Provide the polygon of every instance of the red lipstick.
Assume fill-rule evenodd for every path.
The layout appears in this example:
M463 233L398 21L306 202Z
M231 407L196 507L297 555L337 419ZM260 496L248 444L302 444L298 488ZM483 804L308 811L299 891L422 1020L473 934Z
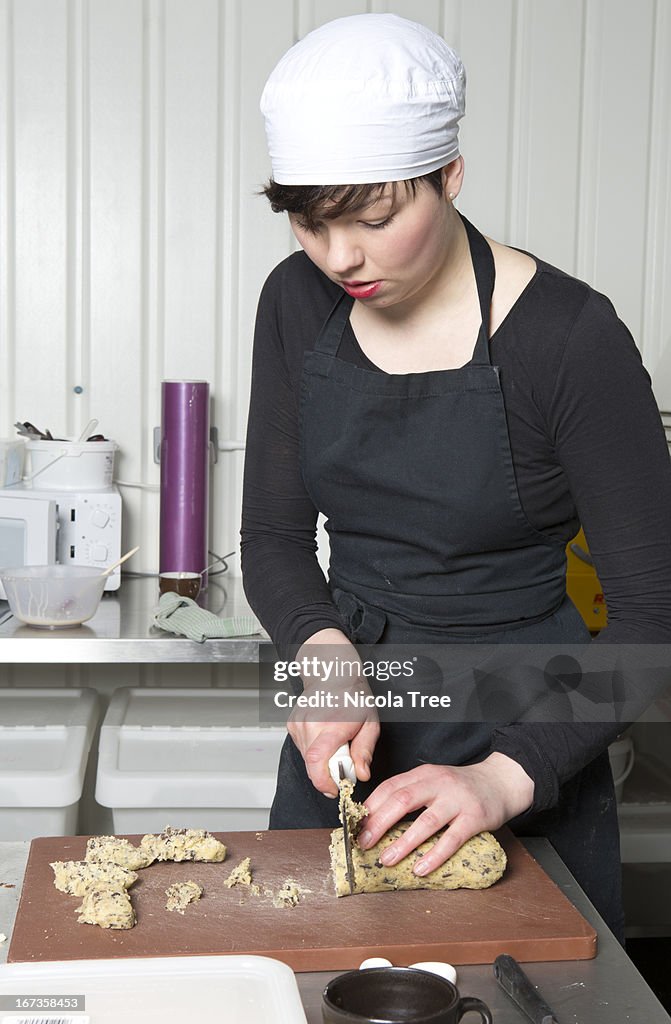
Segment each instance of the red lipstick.
M371 298L378 291L382 284L380 280L369 282L353 281L341 282L343 288L349 295L357 299L364 299Z

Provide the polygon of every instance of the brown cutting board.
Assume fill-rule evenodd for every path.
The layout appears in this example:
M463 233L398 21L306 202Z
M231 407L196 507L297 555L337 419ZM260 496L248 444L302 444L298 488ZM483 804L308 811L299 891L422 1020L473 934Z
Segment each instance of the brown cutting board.
M78 899L55 890L50 861L84 858L86 836L33 839L8 956L10 962L210 954L255 954L273 956L299 971L355 969L366 956L385 956L395 965L441 959L455 964L491 963L503 951L524 962L592 958L596 952L596 933L507 828L496 834L509 856L505 877L486 890L388 892L335 898L329 867L329 830L215 833L229 848L224 864L158 863L142 870L130 893L138 918L133 930L115 931L77 923ZM295 908L275 909L269 897L256 897L243 888L226 888L224 882L233 866L251 855L254 878L262 887L276 890L290 877L310 890ZM184 915L165 911L165 889L173 882L193 879L204 889L202 900L187 907ZM140 836L127 837L136 845Z

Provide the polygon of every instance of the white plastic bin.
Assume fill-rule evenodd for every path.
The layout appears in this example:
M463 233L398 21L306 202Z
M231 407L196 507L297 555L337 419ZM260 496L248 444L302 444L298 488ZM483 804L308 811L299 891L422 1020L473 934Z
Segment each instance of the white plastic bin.
M274 793L279 754L286 732L284 727L258 725L258 696L256 690L206 688L190 689L131 687L114 692L101 729L95 799L102 805L112 809L114 830L117 834L161 831L168 823L174 827L206 828L211 831L266 829L269 811Z
M97 721L97 694L91 689L21 688L0 688L0 841L28 840L40 836L72 835L77 833L77 818L89 750Z

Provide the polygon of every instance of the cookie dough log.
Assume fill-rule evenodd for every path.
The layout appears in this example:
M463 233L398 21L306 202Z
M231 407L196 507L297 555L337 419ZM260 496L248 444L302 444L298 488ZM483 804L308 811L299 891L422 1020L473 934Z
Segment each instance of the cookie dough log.
M145 867L152 863L155 858L148 849L139 848L132 845L127 839L114 836L99 836L88 839L85 858L89 862L108 863L110 862L126 868L132 871L136 871Z
M105 863L82 861L57 861L50 864L54 872L54 884L57 889L67 894L82 897L93 888L99 888L106 887L117 890L130 888L138 878L137 873L112 862Z
M183 915L189 903L195 902L201 898L203 890L201 886L190 880L188 881L175 883L170 886L165 891L167 898L166 909L169 911L176 911Z
M136 916L126 889L112 889L108 887L91 889L84 897L81 905L77 909L79 915L77 919L79 923L95 925L107 929L130 929L136 924Z
M193 861L222 862L226 855L226 847L207 831L196 829L175 829L169 826L160 835L148 834L141 839L140 848L151 860L166 861Z
M415 875L412 870L416 860L430 849L441 835L442 831L433 836L396 865L388 867L380 863L379 858L382 851L405 832L412 822L406 821L394 827L373 847L364 851L353 843L354 893L420 889L442 889L447 890L460 888L481 889L489 887L503 875L506 865L506 854L491 832L482 832L467 841L456 853L437 869L423 877ZM351 894L347 880L342 827L332 831L330 847L331 867L337 897Z

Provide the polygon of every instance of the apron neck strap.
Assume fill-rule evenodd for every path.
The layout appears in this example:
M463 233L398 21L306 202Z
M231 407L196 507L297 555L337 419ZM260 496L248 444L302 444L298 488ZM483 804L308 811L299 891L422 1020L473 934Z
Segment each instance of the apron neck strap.
M471 361L472 364L491 364L489 347L491 303L495 284L495 266L492 251L485 238L464 216L459 214L466 230L475 275L482 320Z
M490 364L489 342L490 328L490 311L495 279L495 266L492 251L484 237L467 219L460 214L463 223L466 230L476 281L482 320L471 362L473 364ZM336 301L321 329L315 345L315 350L329 355L336 356L345 327L348 321L354 301L353 297L344 292Z
M344 291L336 301L321 329L314 347L315 351L336 357L345 327L349 318L354 299Z

